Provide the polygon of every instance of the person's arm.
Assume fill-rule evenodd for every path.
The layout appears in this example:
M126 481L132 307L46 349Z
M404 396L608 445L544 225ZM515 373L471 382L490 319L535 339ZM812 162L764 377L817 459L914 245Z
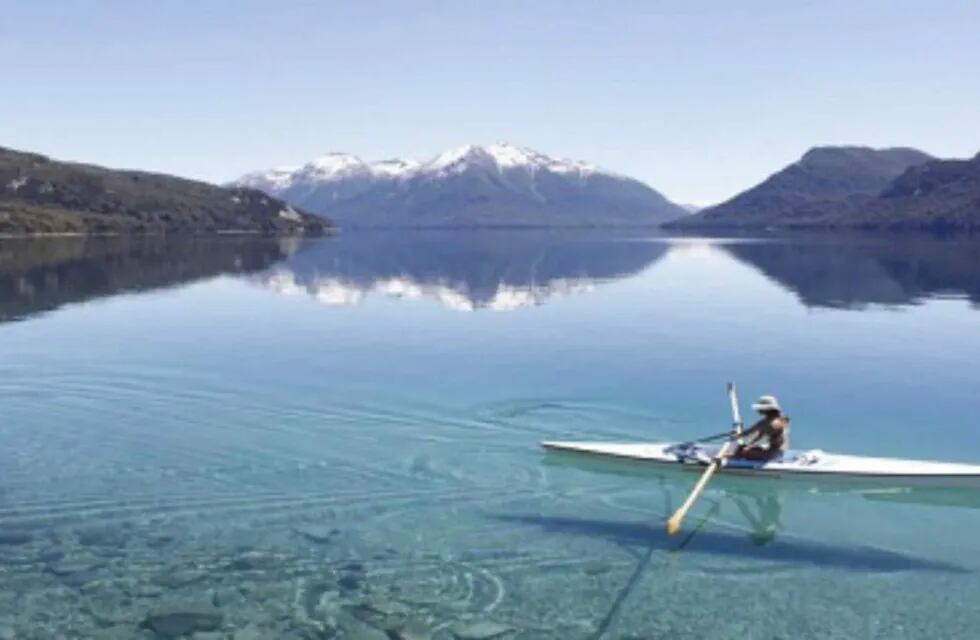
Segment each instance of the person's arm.
M741 436L746 445L751 445L759 441L763 437L764 429L764 421L759 421L748 429L742 432Z

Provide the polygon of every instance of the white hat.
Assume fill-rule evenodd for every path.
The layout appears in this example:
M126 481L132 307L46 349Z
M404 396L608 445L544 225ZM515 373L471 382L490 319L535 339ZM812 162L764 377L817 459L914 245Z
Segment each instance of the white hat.
M753 409L759 412L774 411L781 411L778 401L774 396L768 395L762 395L752 406Z

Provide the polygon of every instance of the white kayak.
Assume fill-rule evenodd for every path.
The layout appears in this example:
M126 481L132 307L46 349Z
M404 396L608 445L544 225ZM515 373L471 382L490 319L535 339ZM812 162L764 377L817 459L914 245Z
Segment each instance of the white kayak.
M980 489L980 465L906 459L871 457L830 453L818 450L804 451L792 450L767 461L725 459L718 471L723 473L780 478L797 478L809 480L834 480L846 482L860 481L907 486L965 487ZM569 442L549 441L541 444L548 451L587 455L607 459L613 459L653 466L694 470L702 470L718 452L720 446L694 443L643 443Z

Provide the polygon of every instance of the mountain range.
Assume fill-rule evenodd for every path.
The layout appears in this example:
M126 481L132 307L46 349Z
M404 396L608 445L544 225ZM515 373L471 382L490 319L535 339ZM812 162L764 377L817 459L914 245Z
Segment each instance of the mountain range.
M156 173L116 170L90 165L56 161L41 155L0 148L0 235L20 235L25 234L218 233L319 234L333 227L328 219L312 215L258 190L241 187L228 188Z
M980 155L970 160L939 160L912 148L873 149L864 147L817 147L806 152L801 159L774 174L761 183L722 203L664 225L674 229L747 228L841 228L948 231L980 229Z
M431 228L530 227L618 227L647 228L662 225L671 229L876 229L942 231L980 230L980 155L966 160L942 160L911 148L817 147L757 185L720 204L699 210L676 204L640 181L606 171L581 161L559 160L526 148L502 143L483 147L471 145L454 149L422 163L392 159L369 164L350 154L329 154L298 167L251 173L225 187L156 173L116 170L91 165L57 161L41 155L0 148L0 235L51 234L261 233L278 235L317 234L332 230L335 221L347 227Z
M248 174L233 182L235 186L259 189L292 204L323 215L349 227L521 227L654 226L686 214L686 210L638 180L608 172L581 161L561 160L515 145L500 143L485 147L469 145L453 149L422 163L397 159L368 163L351 154L331 153L295 168L282 168Z

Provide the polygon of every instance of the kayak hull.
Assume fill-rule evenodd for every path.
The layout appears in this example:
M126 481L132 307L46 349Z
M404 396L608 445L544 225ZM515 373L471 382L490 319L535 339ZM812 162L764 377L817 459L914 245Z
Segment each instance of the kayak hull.
M820 451L789 451L783 456L767 461L726 460L719 470L721 474L821 483L859 484L892 487L948 487L980 489L980 465L890 458L881 458L828 453ZM546 451L606 460L616 460L644 467L696 471L703 471L706 463L718 450L718 446L694 445L687 443L630 443L549 441L541 443Z

